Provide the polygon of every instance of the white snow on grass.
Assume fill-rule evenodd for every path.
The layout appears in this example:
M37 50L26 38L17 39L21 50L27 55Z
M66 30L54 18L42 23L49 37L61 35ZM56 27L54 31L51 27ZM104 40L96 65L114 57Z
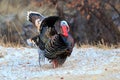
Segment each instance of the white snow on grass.
M42 65L40 68L38 61L38 51L37 49L27 48L7 48L0 46L0 51L8 53L4 56L5 57L0 58L0 78L3 80L25 80L36 77L50 76L55 75L75 75L89 75L102 74L105 70L105 66L112 63L119 63L120 61L120 49L114 49L110 50L109 48L108 50L93 48L77 48L75 47L70 57L68 57L68 58L64 64L64 65L55 69L53 69L51 63L50 63L46 60L40 64ZM120 66L119 64L116 66ZM120 78L120 76L116 76ZM119 75L120 73L120 72L118 73Z

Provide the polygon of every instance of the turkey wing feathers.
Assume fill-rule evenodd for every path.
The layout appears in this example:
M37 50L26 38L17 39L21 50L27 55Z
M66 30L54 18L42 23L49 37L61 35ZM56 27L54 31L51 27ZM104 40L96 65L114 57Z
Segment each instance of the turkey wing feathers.
M64 39L65 38L61 36L63 35L57 34L54 36L46 43L45 48L45 53L46 51L45 56L48 58L56 58L57 56L66 52L68 48L68 43L62 39Z

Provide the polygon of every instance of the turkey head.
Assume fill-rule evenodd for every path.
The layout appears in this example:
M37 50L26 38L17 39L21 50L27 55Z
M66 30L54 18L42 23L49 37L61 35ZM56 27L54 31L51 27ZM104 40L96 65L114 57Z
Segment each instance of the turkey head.
M66 21L61 21L60 26L61 30L61 34L65 37L68 37L69 27L69 26Z

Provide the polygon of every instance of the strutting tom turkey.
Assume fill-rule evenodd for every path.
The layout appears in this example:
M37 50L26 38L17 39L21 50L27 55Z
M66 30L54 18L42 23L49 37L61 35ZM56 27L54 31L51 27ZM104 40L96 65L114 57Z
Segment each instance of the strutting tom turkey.
M60 17L56 16L53 16L45 17L40 14L41 13L35 12L30 11L27 16L27 20L33 23L39 32L39 35L36 36L28 40L30 40L30 41L35 43L39 48L40 50L44 51L44 56L53 63L53 67L55 68L59 66L60 65L61 65L66 61L67 57L71 55L74 45L74 41L72 37L69 32L70 30L70 28L68 24L64 19L63 21ZM40 55L39 56L39 62L40 60ZM57 23L59 25L54 25ZM42 53L38 53L40 54Z

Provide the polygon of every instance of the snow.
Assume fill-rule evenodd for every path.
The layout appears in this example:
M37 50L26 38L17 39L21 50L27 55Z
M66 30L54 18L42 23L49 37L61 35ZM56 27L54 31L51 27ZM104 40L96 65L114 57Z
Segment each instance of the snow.
M19 48L7 48L0 46L0 51L1 51L5 53L6 51L6 55L4 57L0 58L0 79L5 80L28 80L37 77L43 77L57 75L57 76L66 75L72 75L76 76L83 75L99 75L104 74L105 70L110 69L110 70L114 69L118 71L112 71L115 73L111 76L115 77L116 80L119 80L120 78L120 49L100 49L92 47L90 48L74 48L72 54L67 60L64 64L63 66L53 69L51 63L48 62L47 59L41 63L41 66L39 65L38 60L38 50L34 48L23 48L25 47Z

